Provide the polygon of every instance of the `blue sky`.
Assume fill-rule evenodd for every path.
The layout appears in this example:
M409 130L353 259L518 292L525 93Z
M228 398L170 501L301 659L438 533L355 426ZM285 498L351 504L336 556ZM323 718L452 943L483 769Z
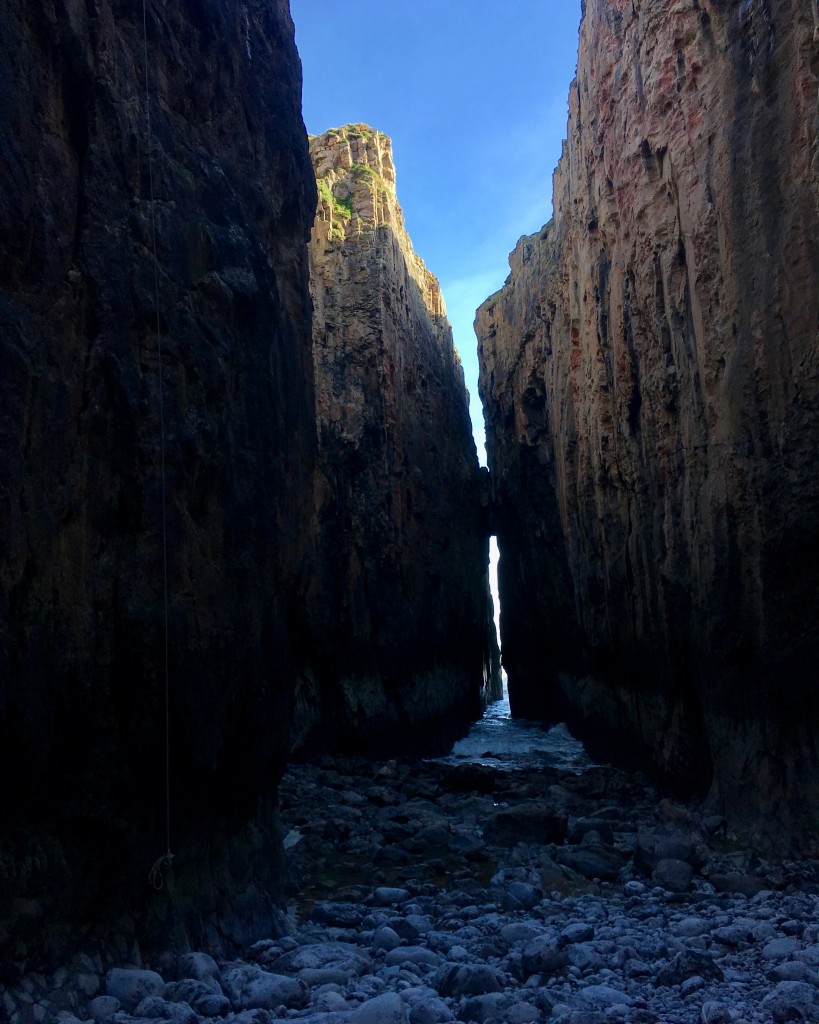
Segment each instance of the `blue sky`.
M569 87L576 65L581 0L290 0L304 75L304 119L311 134L352 122L364 122L393 138L398 197L414 248L441 283L470 392L472 418L481 457L483 423L477 391L477 353L472 324L476 307L502 285L508 273L508 255L521 235L536 232L551 216L551 178L566 131Z

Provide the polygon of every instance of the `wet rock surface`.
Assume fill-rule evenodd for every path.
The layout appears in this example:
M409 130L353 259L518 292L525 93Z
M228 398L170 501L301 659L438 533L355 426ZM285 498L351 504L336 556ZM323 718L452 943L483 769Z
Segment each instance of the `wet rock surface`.
M486 767L480 787L464 785L464 771L440 762L325 759L288 770L280 787L290 873L290 933L256 942L240 960L215 960L203 953L164 957L149 965L106 967L90 960L52 977L32 977L0 994L12 1023L61 1019L133 1024L149 1020L262 1024L277 1020L303 1020L316 1024L433 1024L481 1022L519 1024L548 1020L573 1024L769 1024L819 1020L819 864L809 861L778 863L762 860L727 837L723 822L704 818L700 808L665 800L641 778L610 769L501 771ZM532 804L549 809L559 833L517 836L492 827L500 818L525 817Z

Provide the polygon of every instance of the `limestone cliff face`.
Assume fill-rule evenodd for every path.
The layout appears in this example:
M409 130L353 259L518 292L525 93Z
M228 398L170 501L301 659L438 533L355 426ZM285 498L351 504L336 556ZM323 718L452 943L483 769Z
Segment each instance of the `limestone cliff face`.
M508 282L478 312L483 396L501 556L502 637L512 699L519 712L551 718L566 714L586 736L625 752L647 755L671 780L706 787L732 822L773 843L804 842L819 825L817 658L819 654L819 438L817 32L816 5L764 0L728 5L707 0L588 0L581 29L578 74L571 90L568 141L554 179L555 220L515 248Z
M253 814L259 794L272 791L287 749L286 720L295 673L291 646L312 501L314 427L306 241L315 210L314 183L300 110L300 69L286 0L226 4L197 0L147 4L153 204L147 139L142 5L100 0L7 0L0 13L0 460L0 754L4 832L0 846L0 962L11 963L69 938L61 914L91 923L99 909L142 902L151 861L165 850L164 628L160 403L157 324L163 347L168 560L171 815L178 894L196 892L196 917L175 924L202 941L208 910L230 902L224 888L231 870L210 874L201 823L225 818L210 851L230 845L233 827ZM260 866L240 856L250 893L253 876L273 892L275 854ZM3 946L17 920L30 928L32 948L18 931L11 953ZM270 909L266 899L248 897L246 920ZM152 241L154 212L158 262L155 279Z
M313 345L320 460L315 499L318 519L319 567L312 594L314 676L302 682L297 709L297 744L323 735L329 744L350 748L439 747L478 714L489 687L497 684L497 666L492 667L487 610L487 536L481 508L481 486L464 382L438 282L413 251L396 196L391 141L365 125L353 125L312 138L310 148L319 188L319 208L310 243L311 290L314 304Z

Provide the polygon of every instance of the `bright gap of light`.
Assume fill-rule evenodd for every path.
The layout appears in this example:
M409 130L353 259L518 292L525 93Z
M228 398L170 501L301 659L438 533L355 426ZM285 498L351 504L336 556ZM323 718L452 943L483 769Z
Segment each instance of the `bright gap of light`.
M496 537L492 535L490 539L489 556L489 579L491 592L493 601L495 626L500 641L500 602L498 584L498 571L499 551Z

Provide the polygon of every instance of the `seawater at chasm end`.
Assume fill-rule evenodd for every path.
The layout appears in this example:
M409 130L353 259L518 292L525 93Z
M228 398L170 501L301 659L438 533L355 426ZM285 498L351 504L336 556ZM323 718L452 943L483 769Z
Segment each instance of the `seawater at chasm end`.
M474 723L467 736L456 742L450 755L439 760L453 764L472 762L509 770L551 766L580 773L594 766L580 741L573 737L564 723L546 728L535 722L512 718L507 690L504 686L504 698L488 705L481 719Z

